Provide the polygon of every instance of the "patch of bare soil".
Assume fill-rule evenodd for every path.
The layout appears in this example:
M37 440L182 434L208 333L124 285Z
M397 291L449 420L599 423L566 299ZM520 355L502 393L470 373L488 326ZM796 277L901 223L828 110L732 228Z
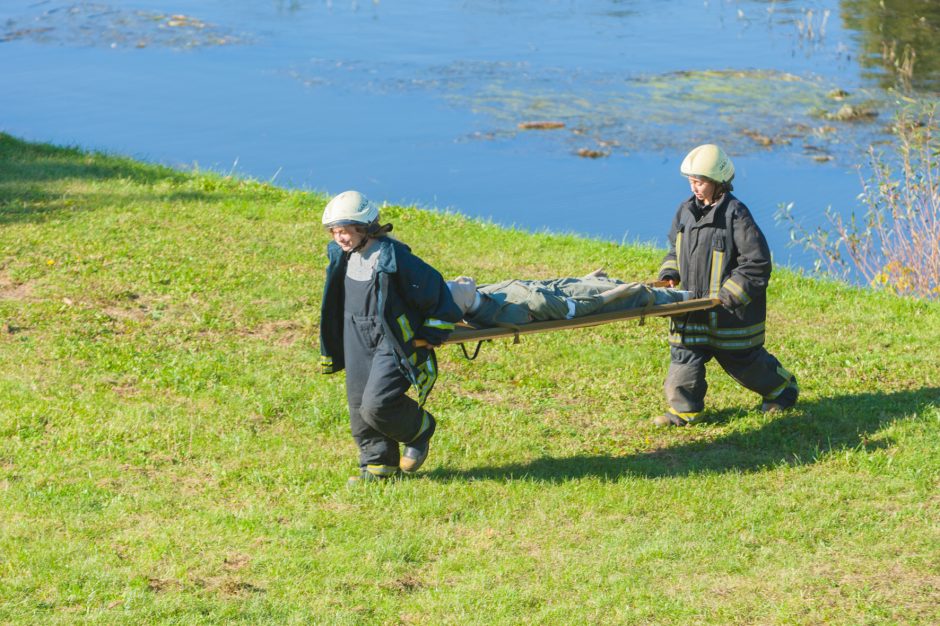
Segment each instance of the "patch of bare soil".
M288 346L300 341L304 340L307 335L303 327L299 322L292 320L277 320L264 323L243 333L246 336L259 339L282 346Z
M247 595L265 593L266 589L258 585L242 580L225 577L213 577L208 579L195 579L195 584L208 590L216 592L226 596L242 597Z
M174 590L180 589L182 585L178 581L170 579L151 578L148 579L148 588L151 592L158 593L162 593Z
M102 312L114 320L125 320L142 321L146 319L148 315L148 308L141 306L130 308L110 306L102 308Z
M423 582L411 575L405 575L388 583L381 585L385 588L400 593L410 593L419 590L425 586Z
M251 559L246 554L234 553L225 557L223 563L225 568L232 571L239 570L247 566Z
M9 277L6 272L0 270L0 300L15 300L17 301L29 299L32 295L33 291L33 281L27 281L22 283L18 283Z

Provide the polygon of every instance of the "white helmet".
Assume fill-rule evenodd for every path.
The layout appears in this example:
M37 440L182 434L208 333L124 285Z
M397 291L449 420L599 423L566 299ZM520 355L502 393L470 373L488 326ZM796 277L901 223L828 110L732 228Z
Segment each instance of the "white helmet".
M729 183L734 177L734 165L725 152L715 144L706 144L694 148L684 159L680 167L680 171L683 176L707 178L718 183Z
M336 195L325 207L322 218L322 224L329 228L354 224L365 225L371 224L377 220L379 216L378 208L358 191L350 190Z

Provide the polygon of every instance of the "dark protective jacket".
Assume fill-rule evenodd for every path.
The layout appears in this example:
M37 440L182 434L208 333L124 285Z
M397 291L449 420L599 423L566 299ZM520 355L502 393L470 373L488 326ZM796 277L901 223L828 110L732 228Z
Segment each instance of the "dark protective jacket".
M437 362L433 349L414 347L412 340L419 337L432 345L438 345L448 336L462 316L439 272L413 254L408 246L387 236L376 239L376 245L381 246L376 267L376 280L378 284L378 309L382 311L383 341L387 341L398 357L400 369L416 389L420 404L424 402L437 377ZM345 369L343 341L344 283L349 253L344 253L336 242L330 242L327 248L328 264L321 308L320 343L322 373L328 374Z
M769 249L764 236L745 205L730 193L725 193L717 203L705 207L692 196L680 204L669 232L669 251L660 267L659 278L678 280L682 288L693 292L692 298L719 297L723 306L672 318L669 341L672 345L692 347L708 347L731 350L752 348L763 344L766 314L766 290L772 269Z

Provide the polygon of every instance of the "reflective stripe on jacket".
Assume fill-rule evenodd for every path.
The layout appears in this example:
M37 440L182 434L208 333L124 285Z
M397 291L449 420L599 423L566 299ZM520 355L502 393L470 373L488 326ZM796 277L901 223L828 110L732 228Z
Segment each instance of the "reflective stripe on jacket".
M388 237L381 237L373 244L380 246L379 257L375 271L378 284L378 305L383 314L382 318L385 340L390 342L399 359L401 369L417 391L420 403L424 403L437 377L437 362L433 349L413 347L412 339L419 338L437 346L448 336L462 316L439 272L412 253L406 244ZM329 242L327 249L328 263L321 310L320 337L321 367L323 373L334 373L345 369L343 346L343 287L349 255L334 242Z
M705 208L692 196L680 204L669 232L669 250L660 267L659 278L678 280L682 289L692 291L694 298L720 298L724 306L672 318L669 340L671 344L692 347L706 346L723 349L744 349L763 345L766 315L766 290L772 270L770 252L764 236L747 207L730 193L725 193L718 203Z

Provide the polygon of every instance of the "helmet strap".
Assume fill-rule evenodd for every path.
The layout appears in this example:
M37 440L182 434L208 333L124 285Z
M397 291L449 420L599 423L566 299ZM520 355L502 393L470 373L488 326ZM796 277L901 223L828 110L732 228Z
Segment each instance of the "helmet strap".
M351 252L357 252L363 248L371 239L375 239L386 236L389 232L393 230L393 225L390 223L380 226L376 220L366 227L365 235L360 242Z

